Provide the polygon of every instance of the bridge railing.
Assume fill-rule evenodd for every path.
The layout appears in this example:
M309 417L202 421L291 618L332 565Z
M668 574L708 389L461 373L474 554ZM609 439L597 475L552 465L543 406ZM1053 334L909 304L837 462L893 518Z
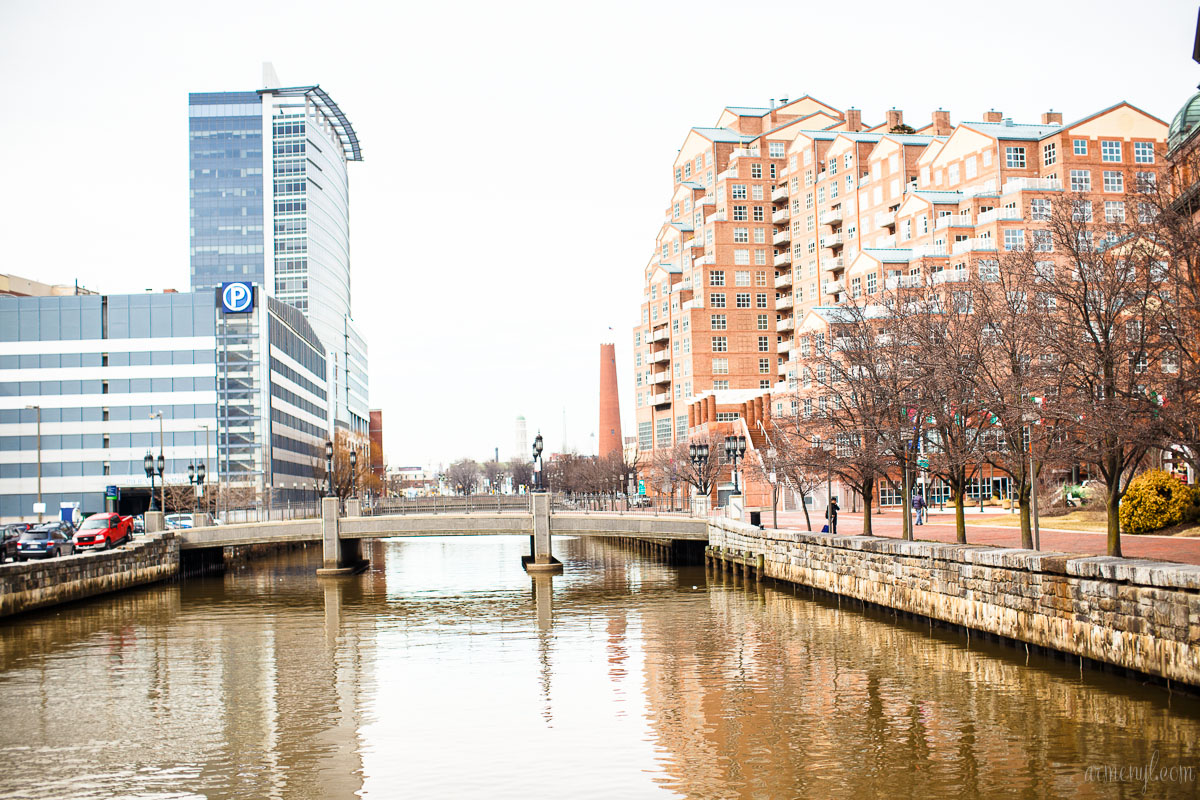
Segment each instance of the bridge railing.
M531 513L531 499L529 495L459 495L410 498L387 498L374 503L371 507L362 509L365 516L391 515L449 513Z
M692 516L691 512L683 501L669 497L625 496L608 493L590 494L585 493L557 496L553 498L551 504L551 511L557 513L566 512L644 515L651 514L656 516L667 515Z

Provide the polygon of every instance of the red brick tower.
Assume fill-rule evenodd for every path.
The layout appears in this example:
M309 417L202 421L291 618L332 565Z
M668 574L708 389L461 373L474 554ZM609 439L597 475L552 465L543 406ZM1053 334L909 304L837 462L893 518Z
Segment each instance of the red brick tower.
M598 439L598 455L603 458L614 452L620 452L622 448L622 438L615 358L615 345L611 344L600 344L599 420Z

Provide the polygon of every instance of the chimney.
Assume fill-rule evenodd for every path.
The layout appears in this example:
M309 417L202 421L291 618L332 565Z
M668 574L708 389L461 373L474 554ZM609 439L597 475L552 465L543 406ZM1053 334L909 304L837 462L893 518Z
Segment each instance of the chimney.
M1047 125L1051 124L1062 125L1063 121L1062 114L1061 112L1054 112L1051 110L1042 114L1041 119L1042 123Z
M771 98L770 101L770 110L774 110L776 105L775 100L775 98Z
M951 133L952 129L949 112L941 109L932 112L932 120L933 132L935 136L947 136Z
M903 123L903 111L893 108L886 112L886 127L888 131Z
M983 117L985 122L992 123L1000 123L1003 117L1002 112L994 110L994 109L984 113Z
M845 113L846 130L850 132L860 132L863 128L861 117L861 110L850 108Z

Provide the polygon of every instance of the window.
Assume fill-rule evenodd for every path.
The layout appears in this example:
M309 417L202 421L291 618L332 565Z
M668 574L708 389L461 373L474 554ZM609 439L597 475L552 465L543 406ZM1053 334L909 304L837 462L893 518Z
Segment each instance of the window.
M727 319L725 314L712 314L710 319L711 321L711 330L727 330Z
M1086 156L1088 153L1088 143L1086 139L1073 139L1073 154L1079 156Z
M681 170L677 168L674 172L674 177L676 183L680 182L682 178Z
M1034 250L1038 252L1051 252L1053 249L1053 241L1051 232L1046 230L1033 230L1031 234Z
M755 286L764 287L767 285L766 276L766 271L755 271ZM756 251L759 252L766 252L764 251Z
M767 293L756 293L756 308L767 308Z
M770 336L758 336L758 352L770 352Z
M757 314L756 325L757 330L763 331L768 330L768 314Z
M1123 173L1120 171L1106 171L1103 172L1103 192L1120 193L1124 191L1123 180Z
M959 165L955 163L949 166L948 171L948 177L951 185L956 185L959 181Z
M1108 162L1119 163L1121 160L1121 142L1114 140L1101 140L1101 153L1103 162Z
M1044 198L1035 198L1030 201L1030 218L1034 221L1047 221L1050 219L1051 207L1051 200Z
M978 271L981 282L999 282L999 262L994 260L981 260L978 264Z
M1072 221L1077 222L1092 222L1093 218L1092 209L1092 203L1089 201L1074 201L1072 207Z
M756 249L754 255L754 265L767 265L766 251L762 249Z
M750 293L744 293L738 292L735 297L736 307L739 308L751 308L751 297Z
M742 205L733 205L733 221L748 221L748 206Z
M747 195L746 190L746 185L738 184L732 184L730 187L730 193L729 195L730 199L746 199Z
M712 352L728 352L728 340L726 336L712 336Z
M751 164L751 177L755 179L762 179L762 165L758 162Z
M1138 209L1138 222L1142 224L1149 224L1153 223L1157 215L1157 210L1152 203L1140 202L1137 203Z
M1050 166L1056 164L1056 143L1052 142L1043 145L1043 160L1044 166Z
M750 263L749 249L734 249L734 265L749 265Z
M753 185L751 188L753 200L763 200L764 198L763 185Z
M876 273L871 272L866 277L866 293L870 295L875 293L877 288L877 278Z
M771 158L783 158L785 154L785 143L781 142L768 142L768 156Z
M1157 176L1155 172L1141 171L1137 171L1135 178L1135 190L1140 193L1151 194L1155 192L1157 187Z
M729 374L729 361L725 358L714 358L712 361L712 370L713 374Z
M862 295L861 277L855 277L851 279L851 293L852 297L858 297Z
M1163 373L1177 373L1179 369L1179 353L1175 351L1165 351L1161 357L1161 368Z
M710 286L725 286L725 274L723 270L713 270L710 274Z
M1020 229L1006 229L1003 231L1004 239L1004 249L1007 251L1020 251L1024 250L1024 231Z
M1125 221L1125 204L1121 201L1105 201L1105 223L1120 223Z
M739 270L735 272L735 286L750 286L750 272Z
M735 243L749 243L749 229L744 227L734 227L734 234L733 238Z
M729 381L724 379L720 380L713 380L713 390L729 390Z
M710 295L710 305L714 308L726 308L726 295L723 293L715 293Z
M763 206L753 206L753 221L758 222L765 222L765 214Z
M1150 142L1135 142L1133 146L1134 148L1134 159L1135 163L1154 163L1154 145Z
M1005 148L1006 156L1006 166L1009 168L1018 168L1022 169L1026 167L1025 147L1014 147L1010 146Z
M770 359L765 357L759 359L759 370L760 374L768 374L771 372L771 368Z
M1070 191L1075 192L1087 192L1091 191L1091 178L1089 170L1080 170L1072 169L1070 172Z

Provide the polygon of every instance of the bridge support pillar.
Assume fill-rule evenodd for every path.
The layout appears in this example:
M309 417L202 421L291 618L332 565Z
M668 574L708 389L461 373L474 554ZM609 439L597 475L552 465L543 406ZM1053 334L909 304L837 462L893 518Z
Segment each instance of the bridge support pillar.
M160 511L147 511L144 515L144 529L146 533L153 533L160 532L165 530L165 513Z
M550 506L550 495L546 492L533 492L532 497L533 512L532 517L531 554L521 559L527 573L557 573L563 570L562 562L552 556L551 545Z
M365 569L368 562L361 557L361 545L359 539L341 540L339 533L339 500L335 497L326 497L321 500L321 515L323 558L323 566L317 570L317 576L338 576L355 574Z
M361 500L357 498L348 498L345 503L346 517L361 517L362 513Z

